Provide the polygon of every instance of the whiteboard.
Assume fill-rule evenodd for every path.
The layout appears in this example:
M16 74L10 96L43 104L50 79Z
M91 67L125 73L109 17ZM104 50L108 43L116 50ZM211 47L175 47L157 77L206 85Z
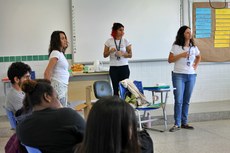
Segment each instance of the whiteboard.
M83 62L91 62L97 59L103 61L107 61L110 59L103 57L104 43L110 36L112 25L115 22L119 22L123 24L125 28L125 33L124 37L129 40L132 44L133 57L129 60L140 60L163 59L167 58L172 45L175 39L176 33L180 26L180 0L146 0L142 1L138 0L118 0L114 1L102 0L72 0L72 10L73 52L73 61L76 63Z
M50 36L54 30L64 30L69 40L71 37L71 25L70 4L70 0L66 1L62 0L40 0L36 1L32 0L24 0L20 1L16 0L0 0L0 52L0 56L11 56L34 55L48 55ZM71 53L71 47L68 47L66 53Z

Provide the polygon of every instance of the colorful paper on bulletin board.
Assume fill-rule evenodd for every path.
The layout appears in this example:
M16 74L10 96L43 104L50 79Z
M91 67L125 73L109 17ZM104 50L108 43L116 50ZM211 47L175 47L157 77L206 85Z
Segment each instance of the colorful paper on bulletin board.
M211 9L212 8L196 8L196 22L195 20L196 30L195 37L198 38L210 38L211 36L212 26Z
M215 41L214 39L214 43L219 44L226 44L230 42L227 40L220 40L216 39Z
M225 48L230 47L230 9L226 9L228 8L224 9L216 9L215 11L216 21L216 25L214 41L214 47L217 48Z
M196 38L210 38L211 36L211 34L196 34Z
M230 45L228 44L221 44L215 43L214 47L217 48L225 48L230 47Z

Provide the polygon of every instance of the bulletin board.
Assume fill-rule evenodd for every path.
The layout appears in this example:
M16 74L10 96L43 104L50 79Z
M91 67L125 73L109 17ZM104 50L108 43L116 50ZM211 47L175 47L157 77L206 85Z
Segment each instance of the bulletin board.
M192 17L193 23L193 30L195 42L201 52L202 60L202 61L207 62L226 62L230 61L230 12L229 3L219 2L212 2L211 7L209 2L194 2L193 5L192 13L193 19Z

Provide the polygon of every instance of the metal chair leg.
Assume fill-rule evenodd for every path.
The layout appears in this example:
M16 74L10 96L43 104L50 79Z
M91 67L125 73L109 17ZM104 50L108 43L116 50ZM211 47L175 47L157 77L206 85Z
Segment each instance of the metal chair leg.
M137 110L136 109L138 116L139 128L141 130L142 130L141 117L140 112Z

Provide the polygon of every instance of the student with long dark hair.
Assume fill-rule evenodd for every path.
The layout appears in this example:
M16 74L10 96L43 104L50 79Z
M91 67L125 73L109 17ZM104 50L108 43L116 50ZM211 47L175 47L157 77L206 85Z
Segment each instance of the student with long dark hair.
M109 38L105 43L104 52L104 56L106 59L109 55L110 59L110 68L109 72L111 79L113 87L114 93L114 95L118 95L118 86L119 82L125 79L129 78L130 72L128 64L128 58L131 58L132 56L132 51L131 44L127 39L123 38L124 32L124 26L120 23L114 23L112 28L112 32L111 34L112 38Z
M94 104L88 116L86 129L85 136L83 142L76 151L76 153L140 153L139 142L138 144L137 127L136 118L134 110L130 105L116 96L114 97L106 97L99 100Z
M70 108L63 108L58 99L56 91L53 88L48 80L37 80L39 81L31 80L26 80L22 85L22 89L26 94L24 102L28 105L32 107L33 111L31 115L17 125L16 132L19 139L23 144L29 146L34 147L40 149L44 153L69 153L74 152L75 144L82 142L85 128L85 122L83 118L74 110Z
M54 31L51 36L49 50L49 62L46 69L44 73L44 78L50 80L52 85L58 94L58 97L61 103L64 107L67 106L67 94L68 88L69 74L68 70L69 66L69 64L65 56L65 52L68 46L68 43L66 35L63 31Z
M188 124L188 113L190 100L192 93L196 80L196 70L201 59L200 53L199 49L195 45L192 35L191 30L188 26L181 26L177 33L176 39L173 45L170 53L168 58L168 62L171 63L175 63L174 65L174 69L172 73L172 77L173 87L177 89L174 90L174 97L175 101L174 108L174 118L175 122L174 126L170 129L170 133L179 130L180 128L189 129L193 129L195 128Z

